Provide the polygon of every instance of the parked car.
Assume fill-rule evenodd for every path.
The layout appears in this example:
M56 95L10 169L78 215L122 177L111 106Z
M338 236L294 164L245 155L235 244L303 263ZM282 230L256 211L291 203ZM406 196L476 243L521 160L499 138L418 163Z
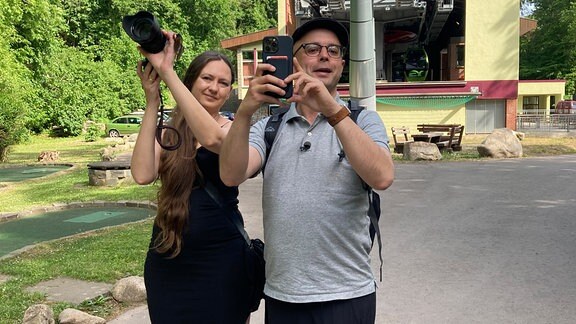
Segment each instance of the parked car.
M173 110L172 108L167 108L169 109L164 109L164 113L162 115L160 109L158 112L158 117L160 118L161 114L163 117L163 121L166 122L170 119L171 114ZM138 110L130 113L128 115L134 116L138 116L143 117L144 115L144 110Z
M168 122L170 120L173 109L164 109L164 114L163 112L162 118L164 123ZM160 117L160 110L158 113Z
M558 114L575 114L576 112L576 100L563 100L556 103L555 112Z
M142 116L130 115L124 115L126 116L121 116L114 119L109 123L106 124L106 133L111 137L118 137L135 133L139 132L142 120Z
M230 120L234 120L235 114L233 112L227 111L220 111L219 114L224 117L229 119Z

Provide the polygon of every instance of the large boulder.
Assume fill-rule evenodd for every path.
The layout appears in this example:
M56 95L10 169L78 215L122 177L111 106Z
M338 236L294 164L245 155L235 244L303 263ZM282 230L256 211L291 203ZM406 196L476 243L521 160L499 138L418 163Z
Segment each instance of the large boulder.
M409 142L404 144L403 158L411 161L418 160L439 160L443 158L436 144L420 141L415 142Z
M44 304L36 304L29 307L25 312L22 322L24 324L53 324L55 323L54 319L54 315L52 309L48 305Z
M143 278L138 276L131 276L129 277L123 278L117 281L113 288L111 292L114 299L120 302L141 302L147 300L147 295L145 286Z
M522 157L523 153L522 146L516 133L510 129L504 128L496 129L489 135L488 135L477 149L481 157L502 158L513 158Z
M100 317L91 315L82 311L71 308L67 308L60 313L59 318L59 323L62 324L105 324L106 320Z
M56 162L59 158L59 152L57 151L42 151L37 158L38 162L45 163L52 163Z

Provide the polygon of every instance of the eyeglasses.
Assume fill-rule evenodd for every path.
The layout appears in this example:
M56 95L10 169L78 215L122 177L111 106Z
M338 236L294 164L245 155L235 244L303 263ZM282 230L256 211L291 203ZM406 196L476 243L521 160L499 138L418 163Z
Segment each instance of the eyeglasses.
M337 45L331 45L325 46L315 43L304 43L293 53L296 54L302 47L306 55L314 57L319 56L322 50L322 48L326 48L328 55L333 58L340 58L344 56L346 52L346 47L341 46Z

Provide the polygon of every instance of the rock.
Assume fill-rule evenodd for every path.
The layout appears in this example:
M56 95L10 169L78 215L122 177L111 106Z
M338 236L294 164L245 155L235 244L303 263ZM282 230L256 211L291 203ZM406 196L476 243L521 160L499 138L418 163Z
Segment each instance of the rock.
M509 158L522 157L523 152L521 143L514 131L506 128L499 128L501 129L496 129L489 135L484 140L477 148L478 151L481 157L504 158Z
M404 143L403 158L409 160L413 161L416 160L441 160L442 156L436 144L432 143L425 142L419 141L414 142Z
M106 320L100 317L91 315L81 311L71 308L67 308L60 313L59 318L59 323L62 324L105 324Z
M125 140L126 143L131 144L135 143L138 137L138 133L133 133L135 134L130 134ZM133 147L133 145L131 145L129 146Z
M132 276L120 279L116 283L112 289L111 293L115 300L122 302L141 302L146 300L147 296L143 278L136 276Z
M29 307L25 312L22 323L25 324L53 324L55 323L54 319L54 315L52 309L48 305L42 304L36 304Z
M38 162L47 163L51 163L57 161L59 158L59 152L57 151L43 151L39 154L38 158Z
M102 149L101 149L100 153L101 159L101 161L112 161L116 160L116 151L111 147L107 147Z

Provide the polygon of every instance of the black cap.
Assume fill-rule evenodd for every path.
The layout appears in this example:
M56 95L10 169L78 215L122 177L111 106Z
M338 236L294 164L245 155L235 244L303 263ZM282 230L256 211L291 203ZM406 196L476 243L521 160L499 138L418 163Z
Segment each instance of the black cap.
M318 29L325 29L333 32L338 38L341 46L348 48L349 44L349 35L346 27L339 22L333 19L323 17L310 20L306 22L295 30L292 36L294 44L310 31Z

